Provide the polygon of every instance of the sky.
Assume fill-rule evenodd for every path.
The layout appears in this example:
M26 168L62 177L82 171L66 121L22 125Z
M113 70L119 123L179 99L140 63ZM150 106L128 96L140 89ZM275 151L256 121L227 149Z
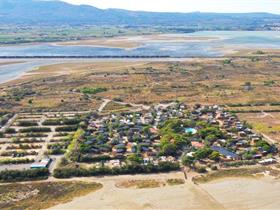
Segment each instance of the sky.
M232 12L236 13L249 12L267 12L271 13L280 14L280 0L62 0L74 4L87 4L92 5L96 7L104 9L109 8L117 8L131 10L151 11L166 12L192 12L196 11L205 12Z

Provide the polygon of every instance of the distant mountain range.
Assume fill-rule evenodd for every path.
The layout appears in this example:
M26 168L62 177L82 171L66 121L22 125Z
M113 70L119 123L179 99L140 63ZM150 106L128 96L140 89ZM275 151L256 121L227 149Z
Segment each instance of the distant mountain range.
M239 29L248 30L255 30L268 28L280 22L280 15L276 15L267 13L246 13L242 14L236 13L232 14L228 13L202 13L198 12L190 13L169 13L151 12L131 11L116 9L110 9L104 10L93 7L94 6L82 5L78 6L69 4L61 1L33 0L0 0L0 24L29 25L102 25L106 25L151 26L181 26L198 29L221 30Z

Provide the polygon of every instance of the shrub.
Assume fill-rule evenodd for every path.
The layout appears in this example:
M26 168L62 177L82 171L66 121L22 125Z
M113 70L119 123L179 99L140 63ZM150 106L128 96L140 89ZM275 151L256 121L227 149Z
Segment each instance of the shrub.
M245 165L253 165L257 164L257 160L243 160L241 161L227 162L222 165L225 167L237 167Z
M65 132L59 132L61 133L57 133L53 136L58 137L64 137L69 135L69 133Z
M269 104L271 105L269 106L280 106L280 102L273 102Z
M64 149L56 148L58 149L53 149L48 151L48 154L51 155L60 155L65 153L66 151Z
M211 165L211 170L218 170L218 167L214 165L212 167Z
M7 128L5 132L8 134L12 134L16 133L16 130L13 128Z
M5 170L0 172L0 182L10 182L23 181L38 180L47 179L49 175L49 170L47 169L31 169L27 170L21 170L23 171L17 170Z
M81 89L81 92L84 94L93 94L91 95L95 94L107 91L107 88L99 88L101 87L93 88L89 87L85 87Z
M111 157L107 155L94 156L84 155L85 156L81 156L78 161L81 162L98 162L111 160Z
M223 62L223 64L231 64L232 62L232 60L230 59L225 59Z
M13 117L14 114L10 113L8 114L4 113L0 113L0 115L1 117L0 118L0 125L2 125L2 126L6 124L9 120L9 119ZM1 116L1 115L5 115L3 116Z
M63 119L63 124L68 125L76 125L80 123L82 121L78 118L74 118L70 119L65 118L67 119Z
M58 127L54 130L57 132L70 132L75 131L79 128L78 127L77 125L71 125L73 126L68 126Z
M97 168L95 167L87 169L83 168L68 168L70 167L62 168L58 168L54 170L54 177L59 178L81 177L90 176L111 175L129 174L144 173L155 173L172 171L179 170L180 168L179 163L163 162L161 162L157 165L151 165L153 164L145 165L135 164L125 165L121 167L117 167L111 168L105 167Z
M48 126L55 125L53 126L57 125L61 125L61 119L48 119L46 120L41 124L46 125L50 125Z
M21 164L30 163L34 162L34 159L24 158L8 158L4 159L1 159L0 161L0 165L3 164Z
M196 171L199 173L206 173L207 172L206 168L202 166L198 166L197 168L196 166Z
M28 128L20 129L20 132L23 133L29 133L33 132L37 133L50 132L51 132L51 129L47 127L32 127Z
M38 123L34 121L19 121L18 124L18 126L25 127L38 126Z
M26 136L24 137L47 137L48 135L47 134L39 133L28 133L24 135Z

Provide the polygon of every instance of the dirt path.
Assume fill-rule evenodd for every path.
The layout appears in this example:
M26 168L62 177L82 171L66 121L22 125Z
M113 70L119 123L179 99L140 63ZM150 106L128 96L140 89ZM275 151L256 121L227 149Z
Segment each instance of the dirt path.
M36 158L36 160L37 162L41 160L44 156L45 152L46 154L48 150L48 145L53 138L54 134L56 133L55 130L56 127L54 126L48 126L51 130L51 132L48 132L48 135L45 139L44 144L43 142L42 147ZM38 124L39 127L44 127L43 123L47 118L44 114L39 121Z
M18 114L16 114L10 119L9 120L4 126L0 128L0 132L5 132L6 129L10 127L17 118L18 116Z
M6 144L2 144L0 148L0 154L1 154L6 151L6 150L8 146L7 142Z
M263 114L259 117L262 118L269 117L274 118L276 117L271 114L263 111L261 113Z
M150 106L147 106L143 104L125 103L127 102L125 102L113 101L109 99L103 99L102 98L103 102L98 109L98 112L101 113L107 105L108 103L113 102L117 104L125 106L128 105L134 108L138 108L140 110L149 110L150 108Z
M150 108L151 107L143 104L137 104L131 103L119 102L115 101L113 102L121 105L125 105L123 106L128 105L132 107L137 108L138 108L142 110L149 110Z
M275 144L278 143L278 142L267 135L263 133L261 133L267 142L271 144Z
M108 103L112 101L108 99L103 99L103 102L98 109L98 112L101 113Z

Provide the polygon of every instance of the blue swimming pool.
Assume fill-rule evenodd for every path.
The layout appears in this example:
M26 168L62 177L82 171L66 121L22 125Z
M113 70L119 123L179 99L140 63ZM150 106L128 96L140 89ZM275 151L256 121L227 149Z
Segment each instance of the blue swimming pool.
M192 135L197 133L197 130L194 128L185 128L185 133L187 133L192 134Z

